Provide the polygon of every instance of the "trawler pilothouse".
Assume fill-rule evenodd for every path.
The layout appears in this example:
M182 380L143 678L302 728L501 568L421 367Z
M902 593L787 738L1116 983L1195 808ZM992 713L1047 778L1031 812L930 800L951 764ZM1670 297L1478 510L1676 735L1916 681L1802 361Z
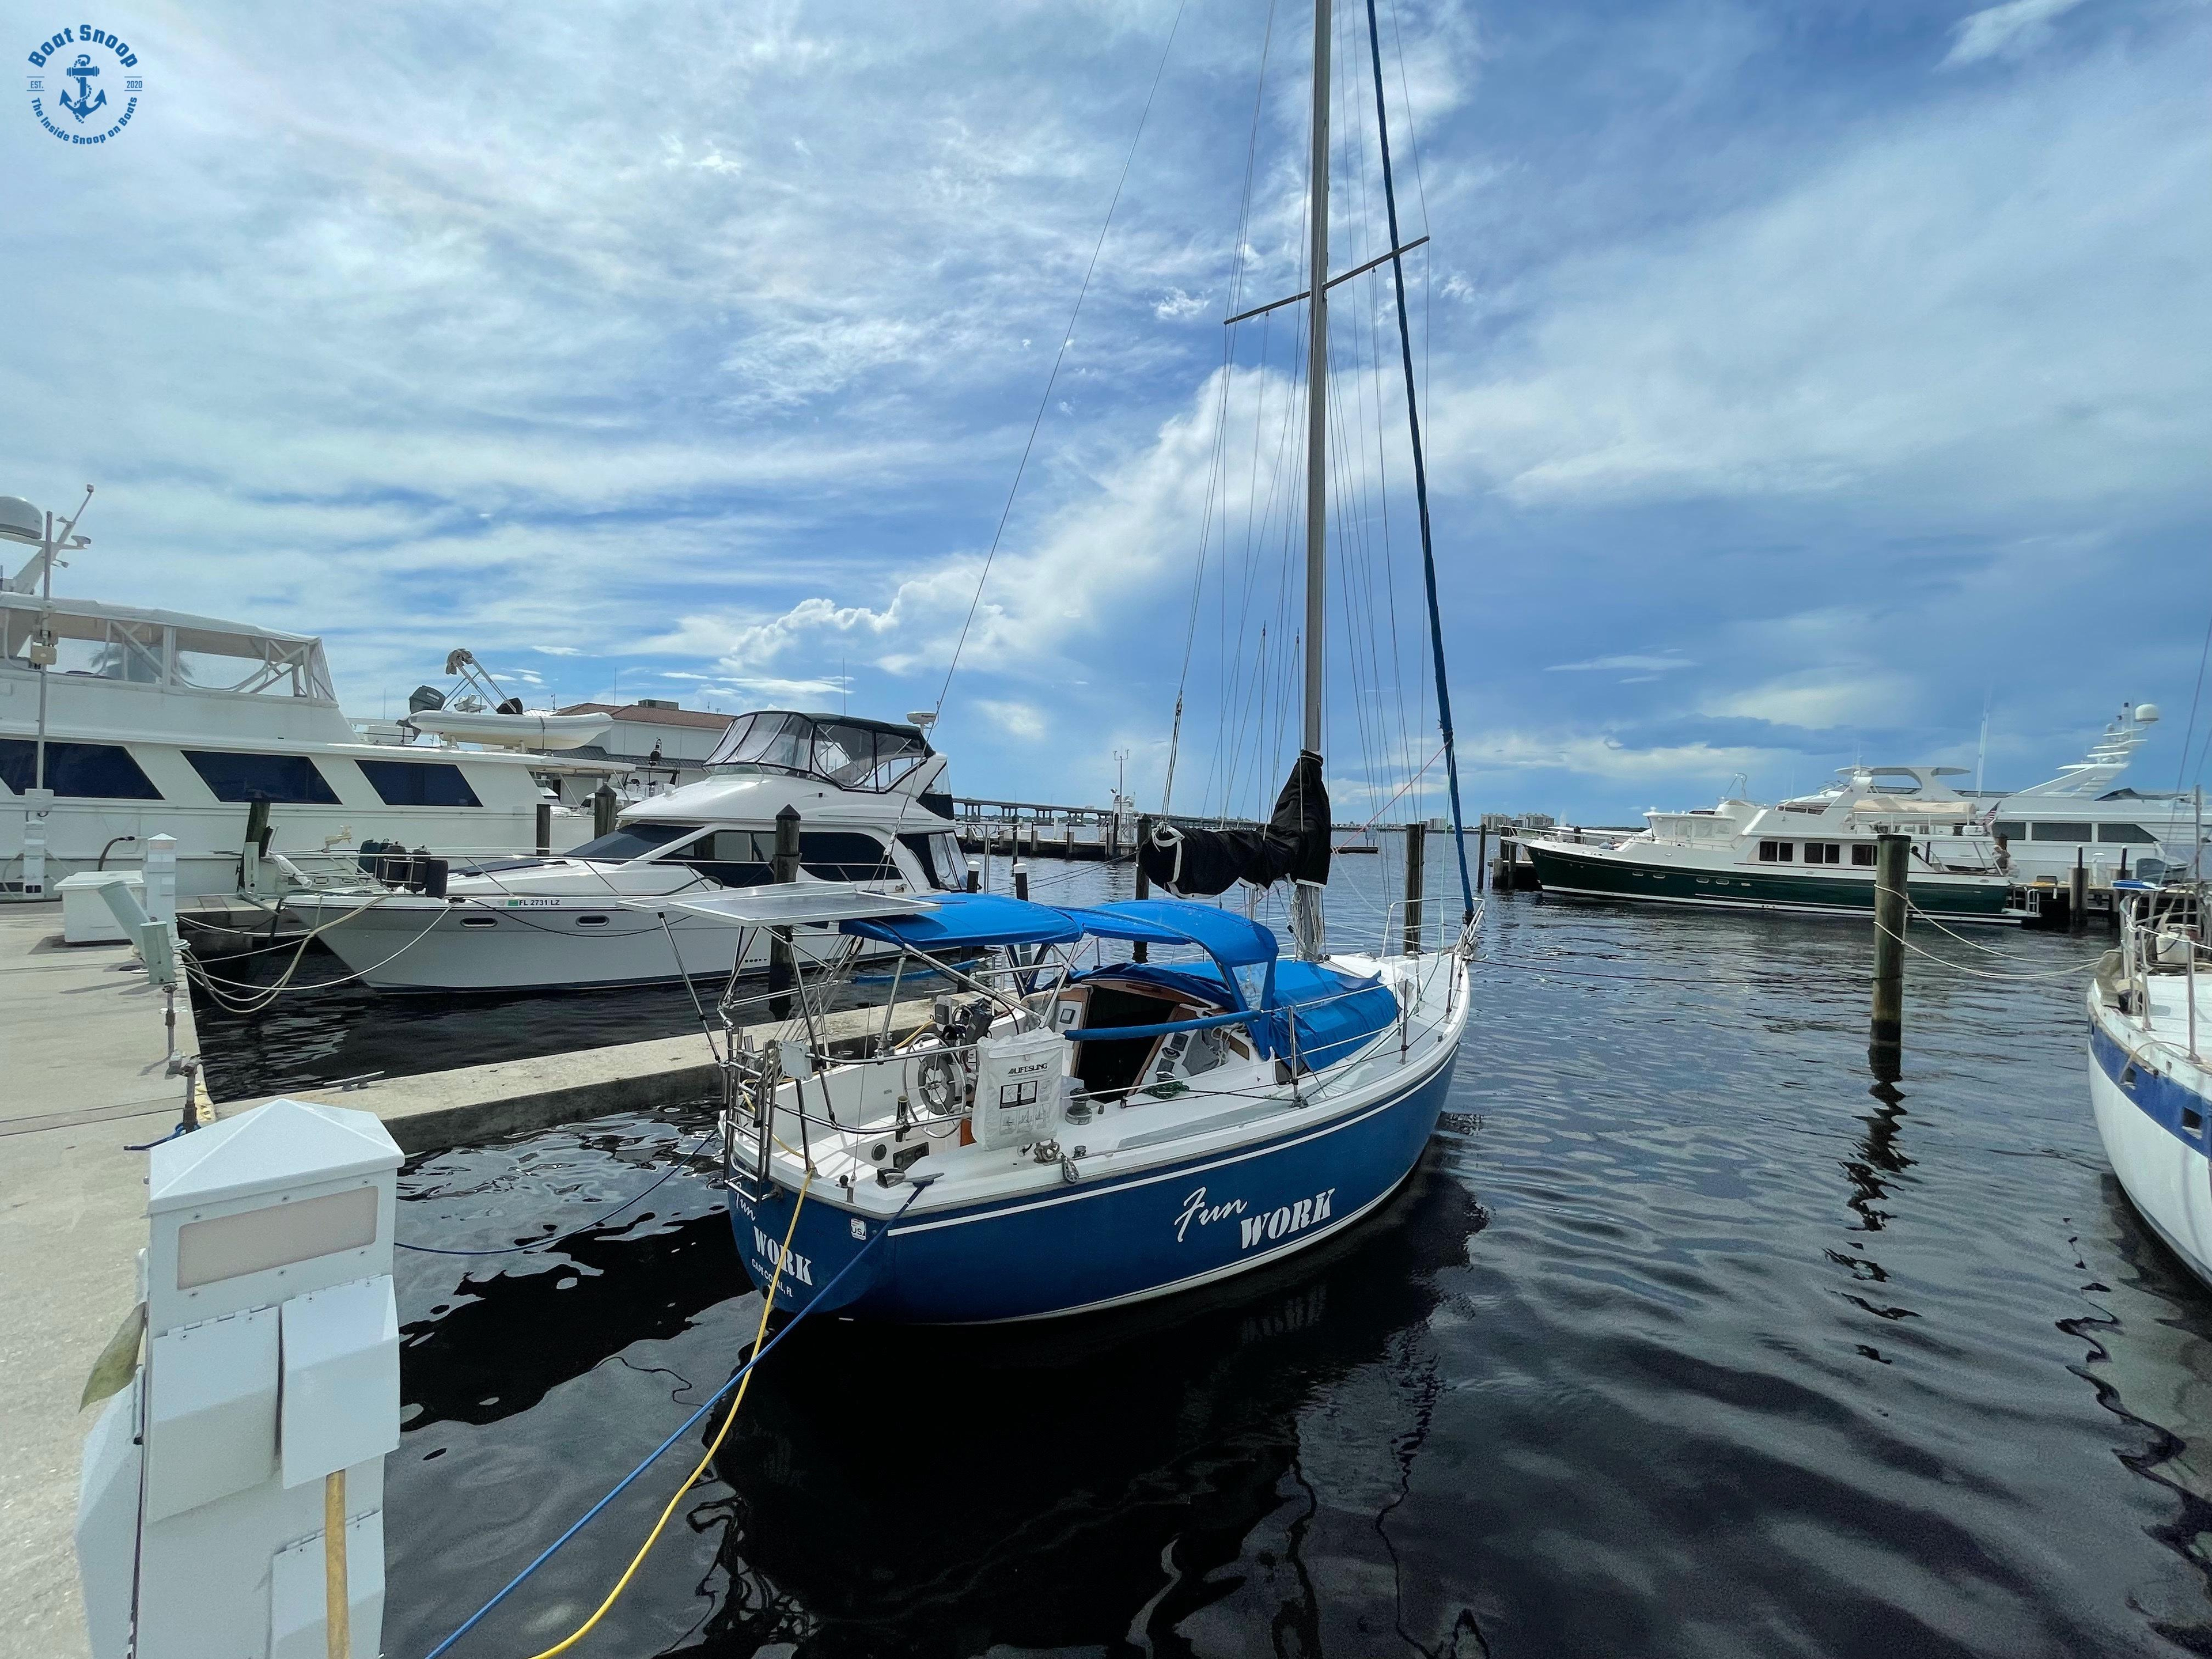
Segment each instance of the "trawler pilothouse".
M1522 841L1547 893L1697 906L1813 913L1872 911L1877 836L1893 831L1912 837L1909 887L1912 903L1930 915L1993 924L2020 921L1997 848L1975 804L1943 781L1964 769L1902 766L1842 768L1839 782L1815 794L1765 806L1732 797L1711 809L1646 813L1647 830L1626 838L1586 843L1564 830Z
M453 870L435 893L359 880L288 896L284 904L370 987L398 990L566 989L726 975L767 968L769 936L731 926L698 902L708 895L771 884L779 814L797 813L800 882L858 883L894 894L954 889L964 877L945 791L946 759L930 746L921 725L766 710L736 719L708 762L710 775L624 809L613 831L560 857L492 861Z

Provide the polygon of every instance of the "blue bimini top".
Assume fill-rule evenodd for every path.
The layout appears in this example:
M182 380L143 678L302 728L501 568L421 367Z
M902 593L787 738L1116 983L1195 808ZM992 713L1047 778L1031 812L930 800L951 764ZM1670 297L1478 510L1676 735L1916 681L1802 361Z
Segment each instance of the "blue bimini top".
M844 933L929 952L1027 945L1069 943L1081 938L1084 930L1066 915L1052 908L995 894L954 892L933 895L935 909L908 915L844 921L838 925Z

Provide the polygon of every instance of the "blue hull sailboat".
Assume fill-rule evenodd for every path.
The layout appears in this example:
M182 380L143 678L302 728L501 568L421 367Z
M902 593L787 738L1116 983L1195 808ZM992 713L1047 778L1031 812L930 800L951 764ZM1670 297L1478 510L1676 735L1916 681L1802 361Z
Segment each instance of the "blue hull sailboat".
M724 1178L741 1260L781 1307L895 1322L981 1323L1074 1315L1172 1294L1269 1264L1358 1224L1408 1178L1434 1130L1468 1019L1468 956L1475 913L1462 848L1460 927L1442 939L1401 917L1371 955L1329 951L1322 912L1332 824L1321 758L1328 471L1328 283L1308 291L1304 684L1302 750L1264 829L1163 830L1139 849L1145 874L1176 896L1067 909L981 893L906 898L786 891L698 901L732 926L836 929L849 954L897 952L891 976L926 974L945 987L925 1024L831 1042L817 984L786 987L798 1010L782 1039L725 1057ZM1443 747L1456 842L1459 807L1394 197L1389 226ZM1330 0L1316 0L1309 271L1328 271ZM1287 882L1293 952L1243 911L1195 901Z

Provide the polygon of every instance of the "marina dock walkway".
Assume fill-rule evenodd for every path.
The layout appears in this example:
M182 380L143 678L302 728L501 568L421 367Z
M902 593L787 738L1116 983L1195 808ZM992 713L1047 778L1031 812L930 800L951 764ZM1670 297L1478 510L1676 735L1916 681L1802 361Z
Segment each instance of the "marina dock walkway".
M165 1074L162 1002L125 945L63 946L58 903L0 907L0 1656L80 1656L87 1652L72 1540L82 1436L94 1415L77 1405L92 1364L136 1300L135 1258L144 1242L144 1154L124 1150L168 1133L182 1114L185 1081ZM179 997L178 1048L197 1050L188 999Z
M59 905L49 903L0 907L0 1659L74 1659L87 1653L72 1541L82 1443L94 1413L77 1406L90 1367L136 1300L135 1260L144 1242L145 1153L127 1150L168 1133L183 1115L185 1081L167 1074L162 1000L127 945L64 945ZM717 1078L703 1032L689 1036L325 1089L292 1090L291 1097L374 1112L410 1155L617 1113L711 1098ZM884 1029L882 1009L828 1015L823 1035L833 1040L859 1038ZM177 1050L191 1056L198 1047L188 997L178 997ZM928 1000L898 1004L892 1029L902 1036L929 1017ZM242 1099L212 1105L220 1118L260 1103ZM760 1026L757 1041L781 1029Z

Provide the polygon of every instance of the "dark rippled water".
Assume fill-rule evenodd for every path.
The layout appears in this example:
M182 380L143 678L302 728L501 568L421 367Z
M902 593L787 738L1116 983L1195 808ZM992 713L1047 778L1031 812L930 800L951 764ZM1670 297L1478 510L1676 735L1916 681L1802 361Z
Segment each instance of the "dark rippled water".
M1911 958L1905 1076L1892 1088L1868 1075L1863 1038L1870 942L1856 924L1654 915L1516 897L1496 902L1448 1118L1417 1178L1376 1223L1266 1276L1131 1314L1013 1333L903 1333L808 1324L763 1365L720 1460L586 1654L2080 1655L2212 1650L2204 1553L2212 1431L2212 1304L2128 1210L2106 1167L2087 1109L2075 980L1976 981ZM757 1318L702 1164L682 1170L635 1212L542 1257L402 1257L408 1431L389 1464L387 1653L422 1655L682 1419L742 1357ZM464 1248L574 1225L667 1170L705 1119L678 1110L431 1158L404 1176L401 1237ZM611 1584L705 1440L699 1430L455 1651L533 1652L578 1624ZM1993 933L1919 943L1986 970L2047 974L2102 943Z

